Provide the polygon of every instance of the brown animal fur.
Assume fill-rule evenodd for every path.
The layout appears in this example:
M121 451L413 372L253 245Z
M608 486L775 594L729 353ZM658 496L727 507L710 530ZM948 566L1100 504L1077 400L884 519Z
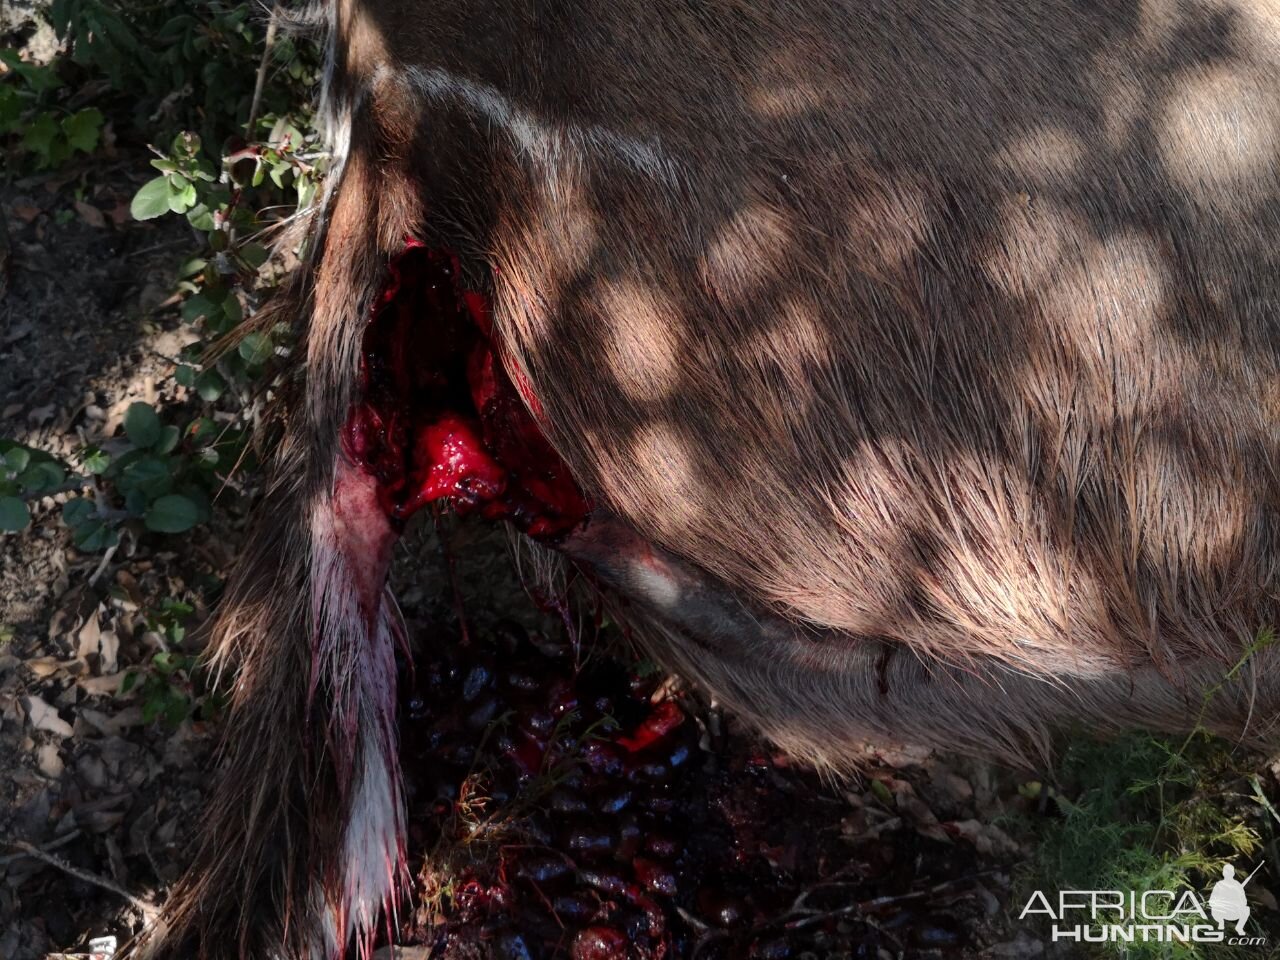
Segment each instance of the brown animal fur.
M1258 655L1219 689L1260 628L1278 624L1280 348L1280 4L1276 0L872 2L461 3L341 2L335 6L327 106L346 161L330 186L321 252L299 278L296 304L306 344L304 400L281 457L262 528L223 608L220 644L241 662L224 777L195 869L174 897L157 955L322 956L313 882L345 869L334 847L351 814L328 751L304 717L335 708L326 685L308 708L311 630L302 611L315 588L308 523L332 510L338 430L354 397L360 335L387 259L412 235L457 249L470 283L492 294L498 335L541 404L543 428L602 510L563 544L568 555L649 604L654 648L792 751L839 767L864 736L895 736L1024 762L1044 755L1055 727L1188 729L1198 723L1258 743L1274 743L1280 695L1273 654Z

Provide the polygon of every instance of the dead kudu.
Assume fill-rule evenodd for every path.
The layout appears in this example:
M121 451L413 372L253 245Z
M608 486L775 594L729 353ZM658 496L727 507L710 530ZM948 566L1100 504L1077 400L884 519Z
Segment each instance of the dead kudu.
M299 394L256 531L220 612L216 652L239 668L221 778L195 862L145 949L159 957L327 958L366 944L405 874L393 711L398 620L384 578L402 517L433 498L508 521L625 596L652 651L795 754L839 769L866 737L934 744L1014 762L1040 762L1056 729L1207 728L1257 745L1275 743L1280 684L1273 654L1244 655L1259 630L1277 624L1280 548L1280 3L1273 0L1012 0L747 3L343 0L327 11L329 59L323 105L337 164L308 228L311 257L283 302L299 332Z

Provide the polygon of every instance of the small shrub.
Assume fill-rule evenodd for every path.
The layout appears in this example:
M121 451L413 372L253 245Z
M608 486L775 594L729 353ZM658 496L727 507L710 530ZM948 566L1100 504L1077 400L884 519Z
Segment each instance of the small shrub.
M104 95L107 112L121 115L127 125L147 137L196 128L207 141L220 143L228 135L241 132L248 116L262 52L264 9L260 4L219 2L215 0L165 0L144 4L123 4L106 0L53 0L45 13L59 38L66 43L70 60L85 78L106 80L110 92ZM305 45L297 45L289 36L280 36L272 46L268 65L270 82L263 91L263 109L278 113L305 101L316 72L315 59Z
M213 687L199 658L180 649L186 634L185 622L194 611L191 605L173 598L167 598L147 615L147 627L163 639L166 648L154 654L144 669L127 671L119 690L122 697L133 693L140 702L143 720L148 723L158 721L173 730L193 714L206 720L215 717L224 706L224 696Z
M37 170L61 167L76 153L90 155L98 148L105 119L103 113L94 106L73 110L64 105L63 84L53 66L28 63L21 60L15 50L0 50L0 61L5 71L0 85L0 143L5 144L11 168L32 167Z
M55 0L47 15L68 49L69 59L46 65L27 64L15 56L0 56L9 69L0 87L0 132L39 166L58 164L73 152L94 150L105 120L97 106L71 113L58 106L69 74L84 83L106 78L111 85L101 104L116 120L124 100L147 113L132 120L151 132L167 118L189 122L202 131L179 130L150 162L156 175L138 190L130 207L136 220L182 215L199 239L199 246L178 270L181 318L199 335L181 354L173 376L190 398L183 406L158 411L146 403L133 403L123 420L124 435L79 452L74 466L14 440L0 442L0 532L20 531L31 523L30 503L52 492L73 492L61 511L77 549L98 552L118 545L121 533L179 535L209 520L215 496L223 490L233 470L250 475L255 463L246 448L247 430L233 425L254 419L256 404L270 385L274 357L289 350L286 327L237 330L279 278L279 265L271 263L263 234L313 197L327 165L307 116L281 113L278 108L307 101L302 88L315 75L312 52L283 37L270 50L268 80L260 105L274 109L253 122L254 143L243 138L263 46L264 20L247 4L165 2L128 8L95 0ZM235 349L210 349L234 336ZM211 137L225 148L210 152L204 144Z

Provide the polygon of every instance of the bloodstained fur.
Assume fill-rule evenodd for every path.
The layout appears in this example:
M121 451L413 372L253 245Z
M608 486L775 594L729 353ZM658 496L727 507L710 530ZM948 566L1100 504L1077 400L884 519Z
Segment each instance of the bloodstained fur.
M492 341L492 324L485 296L462 288L457 257L412 240L389 265L387 281L376 302L363 338L359 402L353 407L342 434L343 449L353 463L376 480L380 506L396 528L429 502L446 501L460 513L476 512L487 518L508 520L528 536L552 540L580 524L591 509L566 466L544 438L529 411L537 402L513 383L503 364L500 345Z

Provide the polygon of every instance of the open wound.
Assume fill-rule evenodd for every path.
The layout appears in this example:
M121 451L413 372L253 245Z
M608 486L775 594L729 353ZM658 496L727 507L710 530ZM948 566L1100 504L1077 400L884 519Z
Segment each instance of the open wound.
M476 512L488 518L508 520L529 536L552 540L584 521L591 508L567 467L545 439L501 361L501 347L493 341L488 298L463 288L456 256L412 241L390 264L387 282L376 300L362 342L360 401L352 408L343 431L342 448L354 464L375 478L380 506L397 527L428 503L446 502L459 513Z

